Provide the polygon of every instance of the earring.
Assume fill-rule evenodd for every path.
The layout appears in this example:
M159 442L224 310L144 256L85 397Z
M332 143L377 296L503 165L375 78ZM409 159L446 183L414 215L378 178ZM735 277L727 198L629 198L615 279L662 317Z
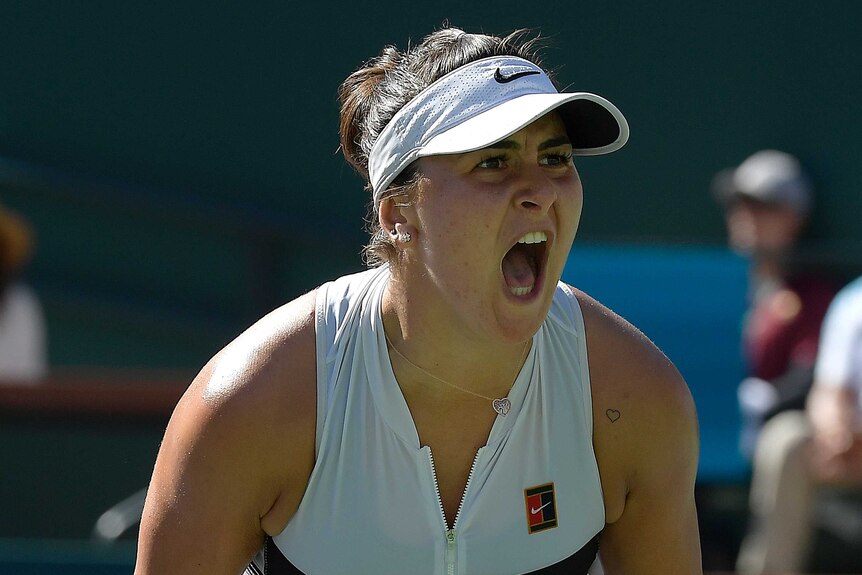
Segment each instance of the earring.
M398 240L402 242L407 243L411 241L412 237L410 233L405 231L406 232L399 233L398 236Z

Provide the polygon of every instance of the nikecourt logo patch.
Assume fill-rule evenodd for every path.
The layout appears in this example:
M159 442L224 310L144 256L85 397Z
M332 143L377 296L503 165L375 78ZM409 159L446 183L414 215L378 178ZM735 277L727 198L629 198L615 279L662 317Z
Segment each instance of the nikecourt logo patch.
M557 527L557 516L555 498L554 483L550 483L525 489L524 493L526 508L528 531L532 534L552 528Z
M494 79L499 83L507 83L524 76L540 74L540 71L532 69L523 69L519 71L504 75L499 66L494 73Z

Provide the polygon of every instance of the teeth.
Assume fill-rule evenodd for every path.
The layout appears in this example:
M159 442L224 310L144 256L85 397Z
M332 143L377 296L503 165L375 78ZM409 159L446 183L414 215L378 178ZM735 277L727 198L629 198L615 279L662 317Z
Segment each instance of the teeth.
M541 231L537 231L533 232L529 232L520 238L517 243L522 244L536 244L548 241L547 240L547 236L545 232ZM534 285L523 287L510 287L511 293L516 296L524 296L529 294L534 290Z
M539 243L547 241L547 237L545 233L541 231L535 232L529 232L519 239L517 243L528 244L532 244Z

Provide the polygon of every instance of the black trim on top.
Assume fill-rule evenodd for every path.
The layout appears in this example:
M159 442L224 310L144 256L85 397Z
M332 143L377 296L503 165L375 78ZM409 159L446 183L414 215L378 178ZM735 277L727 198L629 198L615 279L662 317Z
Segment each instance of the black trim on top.
M529 573L528 575L586 575L589 568L595 560L598 552L600 535L599 533L578 551L567 558L553 565ZM304 575L280 551L270 536L266 538L263 551L264 561L263 572L253 563L249 565L244 575Z
M529 573L528 575L586 575L588 570L595 560L597 556L599 545L599 541L601 533L599 533L578 551L565 559L557 563Z
M274 542L271 537L266 537L266 544L264 549L265 575L293 575L297 574L302 575L302 572L297 568L283 555Z

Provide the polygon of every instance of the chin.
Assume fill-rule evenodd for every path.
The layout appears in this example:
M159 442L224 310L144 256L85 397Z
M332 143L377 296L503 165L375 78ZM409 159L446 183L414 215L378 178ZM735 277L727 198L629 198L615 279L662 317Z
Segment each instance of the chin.
M510 309L498 315L498 324L504 340L513 343L523 342L533 337L543 324L549 311L553 297L553 291L546 293L539 294L529 306L522 306L514 312Z

